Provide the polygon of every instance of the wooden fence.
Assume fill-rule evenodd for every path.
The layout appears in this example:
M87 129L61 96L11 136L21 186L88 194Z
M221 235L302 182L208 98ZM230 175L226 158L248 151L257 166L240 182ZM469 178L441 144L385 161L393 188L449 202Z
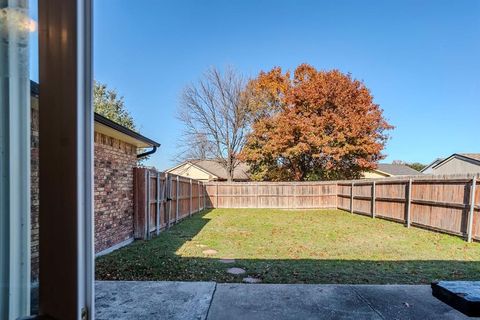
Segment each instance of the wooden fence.
M414 226L456 235L463 236L469 241L480 240L480 187L477 187L478 177L454 176L417 176L408 178L395 178L367 180L316 182L203 182L145 168L135 168L134 217L134 236L138 239L146 239L186 217L207 208L264 208L307 209L336 208L376 218L381 218L403 223L406 227Z
M409 178L320 182L236 182L232 183L220 182L213 182L205 183L206 191L206 208L274 208L299 209L337 208L358 214L381 218L403 223L408 227L414 226L466 237L467 241L480 240L480 187L476 187L478 177L454 176L418 176Z
M337 203L336 182L243 182L225 183L227 182L213 183L205 183L207 196L207 207L214 208L274 208L297 209L330 208L337 208Z
M206 197L205 188L202 182L171 174L156 171L148 168L139 167L134 169L134 237L137 239L149 239L152 234L159 234L161 230L168 228L173 224L202 210L205 208Z
M338 181L338 209L369 216L373 218L378 217L404 223L407 227L414 226L466 237L469 242L473 239L480 240L480 188L477 187L478 177L414 177L406 179L385 179L370 181Z

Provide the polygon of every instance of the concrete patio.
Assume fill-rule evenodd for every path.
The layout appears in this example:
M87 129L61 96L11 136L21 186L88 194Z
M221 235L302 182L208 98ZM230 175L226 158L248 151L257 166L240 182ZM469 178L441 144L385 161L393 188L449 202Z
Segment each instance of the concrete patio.
M97 281L96 286L96 319L210 319L323 319L470 319L432 296L430 286L424 285L325 285L251 284L217 284L213 282L185 282Z

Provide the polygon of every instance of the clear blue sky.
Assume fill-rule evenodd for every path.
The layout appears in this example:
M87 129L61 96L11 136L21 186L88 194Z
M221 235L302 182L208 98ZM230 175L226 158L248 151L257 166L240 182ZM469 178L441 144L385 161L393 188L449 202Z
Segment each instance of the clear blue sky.
M147 164L163 169L173 164L177 138L181 132L181 124L174 118L180 94L185 85L198 79L209 66L224 67L230 65L248 76L254 76L261 70L267 70L275 66L292 69L300 63L307 62L320 69L340 69L365 82L384 111L386 117L395 127L384 151L388 156L385 162L400 160L428 163L436 158L456 152L480 152L479 136L480 102L480 0L387 1L358 0L344 1L219 1L95 0L94 65L96 79L116 89L122 95L142 134L160 142L162 146Z

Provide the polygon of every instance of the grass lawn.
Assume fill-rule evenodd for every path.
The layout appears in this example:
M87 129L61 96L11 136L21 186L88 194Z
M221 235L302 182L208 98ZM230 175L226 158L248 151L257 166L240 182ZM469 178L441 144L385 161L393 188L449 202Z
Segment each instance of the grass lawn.
M407 229L402 224L331 210L292 211L271 209L216 209L199 214L187 219L150 241L138 241L129 246L97 259L96 266L96 279L111 280L205 280L223 282L240 282L247 276L259 278L265 283L427 283L439 279L480 279L480 243L467 244L462 238L414 228ZM231 267L239 267L247 270L245 275L230 275L225 270ZM234 258L236 263L227 264L219 262L220 258ZM202 252L208 249L217 250L216 254L208 256Z

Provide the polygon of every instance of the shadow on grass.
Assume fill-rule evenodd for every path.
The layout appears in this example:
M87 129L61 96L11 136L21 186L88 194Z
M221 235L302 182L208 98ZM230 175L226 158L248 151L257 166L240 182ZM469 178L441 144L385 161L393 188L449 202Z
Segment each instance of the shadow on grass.
M315 259L235 259L234 263L227 264L220 262L218 257L182 257L177 254L177 250L190 241L208 224L209 220L206 216L211 210L207 210L182 222L150 241L137 241L129 246L97 259L96 268L96 280L155 280L241 282L244 277L249 276L259 278L265 283L324 283L375 284L400 283L409 284L426 284L436 280L478 280L480 272L480 261L434 260L401 260L395 261L357 260ZM240 275L231 275L225 271L231 267L239 267L245 269L247 273Z

